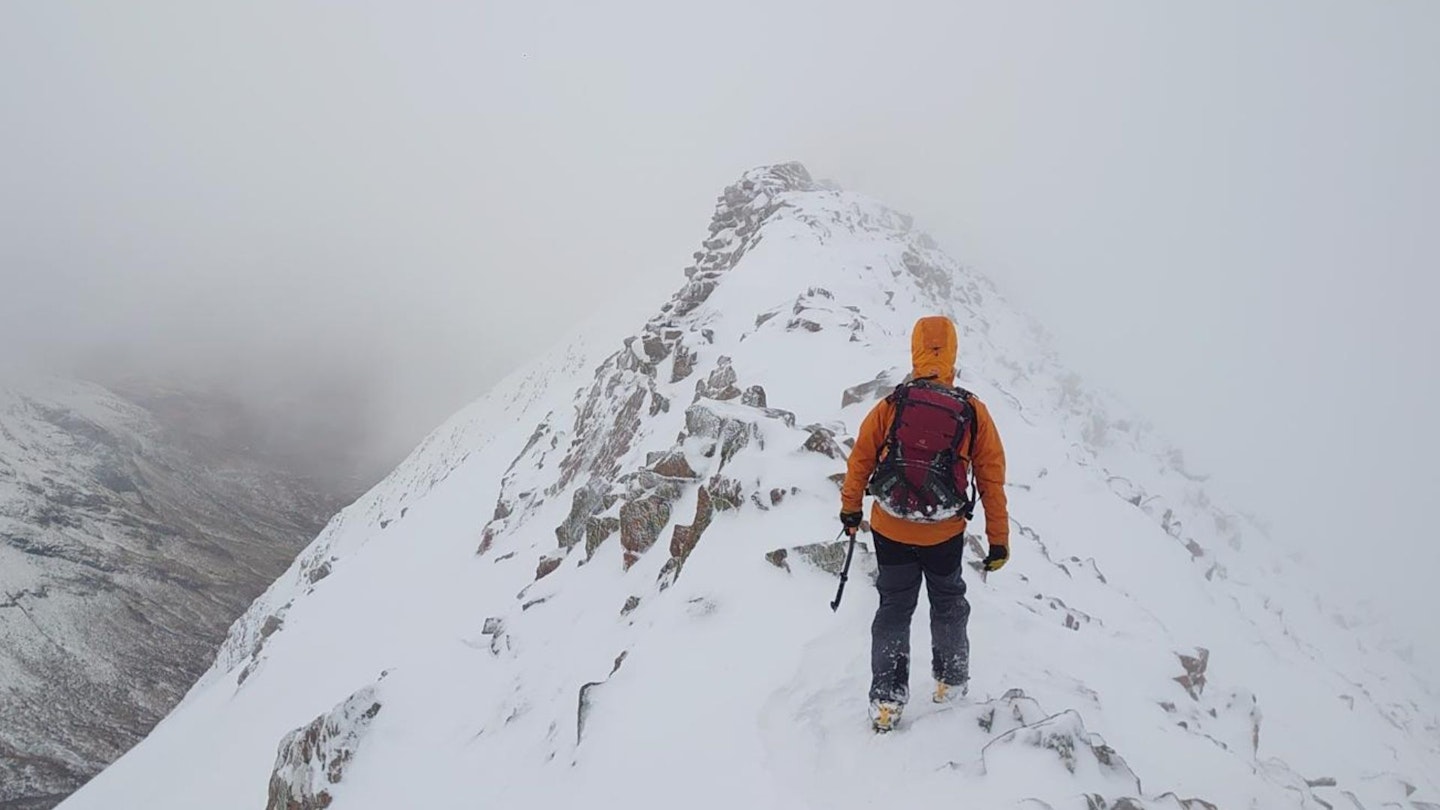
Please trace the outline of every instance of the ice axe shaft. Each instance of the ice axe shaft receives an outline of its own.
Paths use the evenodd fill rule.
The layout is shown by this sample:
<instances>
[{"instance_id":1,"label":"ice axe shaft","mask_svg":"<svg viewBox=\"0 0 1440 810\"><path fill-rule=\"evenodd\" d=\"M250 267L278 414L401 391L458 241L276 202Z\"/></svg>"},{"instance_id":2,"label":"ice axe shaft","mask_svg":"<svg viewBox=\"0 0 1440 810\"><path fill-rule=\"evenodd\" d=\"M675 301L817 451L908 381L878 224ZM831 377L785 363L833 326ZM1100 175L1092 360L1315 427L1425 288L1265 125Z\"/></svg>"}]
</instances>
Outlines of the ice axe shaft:
<instances>
[{"instance_id":1,"label":"ice axe shaft","mask_svg":"<svg viewBox=\"0 0 1440 810\"><path fill-rule=\"evenodd\" d=\"M853 558L858 532L858 526L854 532L850 534L850 540L843 568L840 577L840 581L835 598L831 604L832 611L837 611L842 599L845 586L848 579L848 572ZM840 535L837 535L837 540L846 534L846 529L842 529Z\"/></svg>"}]
</instances>

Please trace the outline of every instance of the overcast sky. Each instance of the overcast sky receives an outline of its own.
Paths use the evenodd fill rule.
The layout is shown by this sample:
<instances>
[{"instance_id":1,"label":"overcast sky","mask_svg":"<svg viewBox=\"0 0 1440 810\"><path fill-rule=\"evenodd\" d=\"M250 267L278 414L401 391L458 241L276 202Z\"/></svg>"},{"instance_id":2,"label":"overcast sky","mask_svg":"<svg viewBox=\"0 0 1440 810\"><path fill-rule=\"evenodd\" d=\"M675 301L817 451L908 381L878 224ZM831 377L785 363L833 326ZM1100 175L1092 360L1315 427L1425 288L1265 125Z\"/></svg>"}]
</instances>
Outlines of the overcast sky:
<instances>
[{"instance_id":1,"label":"overcast sky","mask_svg":"<svg viewBox=\"0 0 1440 810\"><path fill-rule=\"evenodd\" d=\"M79 2L8 0L0 8L0 348L6 363L53 365L99 356L113 367L187 368L260 392L360 386L377 458L391 459L454 409L545 348L564 324L601 312L642 318L677 286L721 188L749 166L786 159L915 214L954 256L981 269L1050 329L1071 365L1134 404L1231 489L1362 596L1389 592L1416 637L1439 648L1423 602L1440 571L1440 539L1429 515L1436 491L1440 241L1440 5L1427 0L1247 2L670 2L551 3Z\"/></svg>"}]
</instances>

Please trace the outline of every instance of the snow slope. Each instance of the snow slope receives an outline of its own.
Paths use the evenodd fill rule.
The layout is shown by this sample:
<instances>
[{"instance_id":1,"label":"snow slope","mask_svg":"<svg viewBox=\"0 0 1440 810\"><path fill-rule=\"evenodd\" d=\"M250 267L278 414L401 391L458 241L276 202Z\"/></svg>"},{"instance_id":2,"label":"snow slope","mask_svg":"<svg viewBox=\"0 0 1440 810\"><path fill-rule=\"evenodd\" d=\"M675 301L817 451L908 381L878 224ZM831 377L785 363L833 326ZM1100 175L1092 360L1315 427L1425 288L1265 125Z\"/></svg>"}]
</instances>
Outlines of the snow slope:
<instances>
[{"instance_id":1,"label":"snow slope","mask_svg":"<svg viewBox=\"0 0 1440 810\"><path fill-rule=\"evenodd\" d=\"M1013 310L987 279L947 257L904 216L865 197L827 187L794 164L756 169L726 191L684 287L623 346L579 339L511 378L437 431L385 481L338 517L233 628L213 668L147 740L65 803L64 808L430 807L882 807L917 799L974 808L1435 807L1440 800L1440 731L1435 698L1402 661L1364 637L1250 521L1224 507L1149 428L1063 369L1040 330ZM862 573L833 614L838 497L845 443L870 405L904 376L914 319L940 312L961 328L961 383L989 403L1008 448L1013 560L1002 572L982 577L972 557L972 700L956 707L913 703L902 732L878 738L867 729L868 623L876 600ZM913 649L929 646L922 607ZM922 654L911 687L924 694ZM856 571L874 568L862 551Z\"/></svg>"}]
</instances>

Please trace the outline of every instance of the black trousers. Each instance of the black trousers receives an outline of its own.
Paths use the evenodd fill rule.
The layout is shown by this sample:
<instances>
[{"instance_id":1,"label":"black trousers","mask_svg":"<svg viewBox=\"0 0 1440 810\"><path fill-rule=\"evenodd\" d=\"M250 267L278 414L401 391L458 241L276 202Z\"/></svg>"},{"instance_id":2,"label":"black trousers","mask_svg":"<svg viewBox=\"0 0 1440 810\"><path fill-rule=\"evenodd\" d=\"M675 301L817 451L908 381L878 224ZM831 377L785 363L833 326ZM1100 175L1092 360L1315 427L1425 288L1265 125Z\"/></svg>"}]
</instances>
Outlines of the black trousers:
<instances>
[{"instance_id":1,"label":"black trousers","mask_svg":"<svg viewBox=\"0 0 1440 810\"><path fill-rule=\"evenodd\" d=\"M906 703L909 693L910 623L918 602L921 580L925 581L929 600L932 643L932 673L936 680L953 685L968 681L969 646L967 628L970 609L962 576L963 535L934 546L916 546L893 541L875 532L873 536L878 566L877 586L880 601L872 626L872 683L869 699Z\"/></svg>"}]
</instances>

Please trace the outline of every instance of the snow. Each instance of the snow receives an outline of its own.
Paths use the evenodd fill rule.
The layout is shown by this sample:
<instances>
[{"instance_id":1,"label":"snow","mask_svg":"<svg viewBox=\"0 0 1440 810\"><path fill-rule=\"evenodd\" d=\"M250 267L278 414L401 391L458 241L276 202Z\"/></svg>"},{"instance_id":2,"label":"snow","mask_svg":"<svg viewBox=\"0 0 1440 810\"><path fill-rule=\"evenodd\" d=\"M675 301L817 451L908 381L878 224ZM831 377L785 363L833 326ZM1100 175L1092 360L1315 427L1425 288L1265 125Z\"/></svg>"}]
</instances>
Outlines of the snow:
<instances>
[{"instance_id":1,"label":"snow","mask_svg":"<svg viewBox=\"0 0 1440 810\"><path fill-rule=\"evenodd\" d=\"M214 668L149 738L64 804L63 808L260 808L282 739L371 687L383 707L352 741L355 756L331 790L336 808L451 807L889 807L912 800L982 807L1093 807L1087 795L1173 808L1194 796L1220 807L1317 808L1348 791L1368 802L1440 802L1440 729L1435 698L1401 660L1336 622L1306 573L1175 465L1171 450L1137 419L1060 367L1039 329L1011 309L991 283L940 253L900 215L862 196L812 186L790 171L755 171L722 198L710 252L685 290L630 345L577 338L442 425L394 474L338 517L236 625ZM961 381L991 407L1008 451L1013 560L989 576L971 570L972 697L959 705L929 705L924 606L913 624L912 701L900 731L879 738L867 730L868 626L876 601L861 553L843 606L831 613L836 578L790 554L788 572L766 561L766 552L833 539L843 461L801 449L811 424L832 424L853 435L869 404L841 408L841 392L889 369L903 375L913 321L941 311L961 326ZM606 517L646 485L647 454L681 450L698 477L684 482L657 541L627 568L618 531L587 556L584 541L567 550L555 571L536 581L537 562L559 555L555 530L572 514L580 487L622 499L583 516ZM749 441L727 461L715 436L687 430L687 408L725 356L743 389L763 385L771 410L701 398L697 406L743 427ZM698 490L718 477L739 483L746 499L739 509L717 509L692 553L675 563L672 531L697 519ZM1177 679L1199 647L1209 651L1204 686L1194 697ZM694 373L673 381L680 346L695 355ZM665 356L654 362L641 339L667 335ZM634 429L611 423L638 401Z\"/></svg>"}]
</instances>

